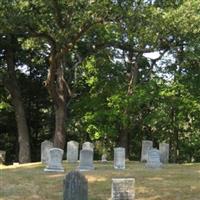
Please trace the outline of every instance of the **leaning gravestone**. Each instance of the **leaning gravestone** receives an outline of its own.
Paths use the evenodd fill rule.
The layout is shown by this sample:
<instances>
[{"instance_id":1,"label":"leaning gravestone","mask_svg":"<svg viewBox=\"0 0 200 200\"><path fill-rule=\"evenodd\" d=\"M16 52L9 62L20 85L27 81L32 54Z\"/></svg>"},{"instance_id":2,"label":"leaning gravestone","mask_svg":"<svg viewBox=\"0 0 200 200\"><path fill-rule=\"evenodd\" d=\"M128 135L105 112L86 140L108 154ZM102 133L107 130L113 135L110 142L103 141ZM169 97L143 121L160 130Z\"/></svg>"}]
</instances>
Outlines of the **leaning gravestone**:
<instances>
[{"instance_id":1,"label":"leaning gravestone","mask_svg":"<svg viewBox=\"0 0 200 200\"><path fill-rule=\"evenodd\" d=\"M148 151L153 148L153 142L149 140L143 140L142 143L142 147L141 158L141 162L146 162L148 158Z\"/></svg>"},{"instance_id":2,"label":"leaning gravestone","mask_svg":"<svg viewBox=\"0 0 200 200\"><path fill-rule=\"evenodd\" d=\"M67 144L67 160L70 164L71 163L77 162L78 158L78 151L79 143L75 141L69 141Z\"/></svg>"},{"instance_id":3,"label":"leaning gravestone","mask_svg":"<svg viewBox=\"0 0 200 200\"><path fill-rule=\"evenodd\" d=\"M80 172L76 171L72 171L67 175L66 176L64 180L64 200L88 200L88 183L86 178Z\"/></svg>"},{"instance_id":4,"label":"leaning gravestone","mask_svg":"<svg viewBox=\"0 0 200 200\"><path fill-rule=\"evenodd\" d=\"M155 149L152 149L148 151L148 157L147 162L145 166L151 168L159 168L163 165L162 164L160 161L160 154L159 150Z\"/></svg>"},{"instance_id":5,"label":"leaning gravestone","mask_svg":"<svg viewBox=\"0 0 200 200\"><path fill-rule=\"evenodd\" d=\"M133 178L113 178L112 181L112 190L111 194L112 200L134 200L135 198L135 189L134 185L135 183L135 179Z\"/></svg>"},{"instance_id":6,"label":"leaning gravestone","mask_svg":"<svg viewBox=\"0 0 200 200\"><path fill-rule=\"evenodd\" d=\"M84 144L83 142L82 149L88 149L93 151L94 150L94 146L93 143L87 142L85 142Z\"/></svg>"},{"instance_id":7,"label":"leaning gravestone","mask_svg":"<svg viewBox=\"0 0 200 200\"><path fill-rule=\"evenodd\" d=\"M93 162L93 151L91 150L86 149L82 149L80 152L80 161L79 170L82 171L87 171L92 170L94 169Z\"/></svg>"},{"instance_id":8,"label":"leaning gravestone","mask_svg":"<svg viewBox=\"0 0 200 200\"><path fill-rule=\"evenodd\" d=\"M0 150L0 164L4 164L5 162L6 151Z\"/></svg>"},{"instance_id":9,"label":"leaning gravestone","mask_svg":"<svg viewBox=\"0 0 200 200\"><path fill-rule=\"evenodd\" d=\"M118 148L114 148L114 168L117 169L125 169L125 148L120 147Z\"/></svg>"},{"instance_id":10,"label":"leaning gravestone","mask_svg":"<svg viewBox=\"0 0 200 200\"><path fill-rule=\"evenodd\" d=\"M53 149L53 143L51 141L47 140L45 140L45 141L41 143L41 161L43 164L47 164L48 163L49 151L52 147Z\"/></svg>"},{"instance_id":11,"label":"leaning gravestone","mask_svg":"<svg viewBox=\"0 0 200 200\"><path fill-rule=\"evenodd\" d=\"M160 143L159 146L160 155L160 159L162 163L168 163L169 161L169 144L165 143Z\"/></svg>"},{"instance_id":12,"label":"leaning gravestone","mask_svg":"<svg viewBox=\"0 0 200 200\"><path fill-rule=\"evenodd\" d=\"M49 150L49 157L47 165L45 169L44 170L44 171L51 172L64 172L64 169L62 165L63 151L62 149L57 148L53 148Z\"/></svg>"}]
</instances>

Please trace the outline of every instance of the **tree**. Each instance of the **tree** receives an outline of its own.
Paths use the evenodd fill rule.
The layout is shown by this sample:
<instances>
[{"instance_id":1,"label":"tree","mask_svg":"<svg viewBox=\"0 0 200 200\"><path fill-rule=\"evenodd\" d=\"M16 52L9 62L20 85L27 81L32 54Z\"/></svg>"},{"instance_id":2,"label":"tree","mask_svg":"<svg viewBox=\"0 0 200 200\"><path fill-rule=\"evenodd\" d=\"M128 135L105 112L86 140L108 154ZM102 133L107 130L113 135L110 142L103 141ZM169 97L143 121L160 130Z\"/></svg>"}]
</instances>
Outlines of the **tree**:
<instances>
[{"instance_id":1,"label":"tree","mask_svg":"<svg viewBox=\"0 0 200 200\"><path fill-rule=\"evenodd\" d=\"M31 161L30 150L29 132L26 118L24 106L21 94L21 91L18 85L17 77L16 72L16 63L17 61L16 54L17 48L19 51L19 46L16 37L12 35L8 34L6 35L2 35L1 38L1 48L3 49L4 63L2 67L6 66L7 71L3 83L9 92L11 96L12 100L12 103L14 107L16 120L17 124L18 133L19 151L19 162L22 163L26 163Z\"/></svg>"}]
</instances>

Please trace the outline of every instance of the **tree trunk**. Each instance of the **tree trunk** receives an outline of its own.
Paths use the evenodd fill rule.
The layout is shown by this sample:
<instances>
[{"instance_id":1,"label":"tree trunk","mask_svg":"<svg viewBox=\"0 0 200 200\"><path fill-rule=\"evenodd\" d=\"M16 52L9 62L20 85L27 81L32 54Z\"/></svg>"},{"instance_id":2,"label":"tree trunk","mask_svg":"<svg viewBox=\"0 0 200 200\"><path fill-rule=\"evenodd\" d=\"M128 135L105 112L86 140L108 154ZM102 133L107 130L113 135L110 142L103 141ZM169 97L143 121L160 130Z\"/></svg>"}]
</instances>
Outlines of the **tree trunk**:
<instances>
[{"instance_id":1,"label":"tree trunk","mask_svg":"<svg viewBox=\"0 0 200 200\"><path fill-rule=\"evenodd\" d=\"M65 122L67 118L66 111L67 103L70 98L70 90L68 85L64 78L64 74L63 63L62 64L63 58L59 56L60 55L55 52L53 50L49 60L50 62L50 68L48 72L48 76L46 81L45 83L50 95L53 100L55 109L55 130L53 142L55 147L59 148L64 149L66 141L65 142L66 137L65 132Z\"/></svg>"},{"instance_id":2,"label":"tree trunk","mask_svg":"<svg viewBox=\"0 0 200 200\"><path fill-rule=\"evenodd\" d=\"M30 150L30 146L29 135L26 117L22 99L20 89L18 85L16 76L15 67L14 49L10 46L9 45L5 51L5 58L7 66L8 74L7 78L4 83L10 94L12 99L12 103L14 107L18 133L19 151L19 163L27 163L31 161Z\"/></svg>"},{"instance_id":3,"label":"tree trunk","mask_svg":"<svg viewBox=\"0 0 200 200\"><path fill-rule=\"evenodd\" d=\"M65 132L64 127L65 129L66 113L66 103L64 102L58 106L55 106L55 131L54 138L53 143L54 141L54 146L59 148L64 149L66 136L65 137Z\"/></svg>"},{"instance_id":4,"label":"tree trunk","mask_svg":"<svg viewBox=\"0 0 200 200\"><path fill-rule=\"evenodd\" d=\"M128 131L124 129L122 129L121 131L120 129L119 142L120 147L121 147L125 148L125 152L126 158L129 158L129 144L128 140L129 136Z\"/></svg>"},{"instance_id":5,"label":"tree trunk","mask_svg":"<svg viewBox=\"0 0 200 200\"><path fill-rule=\"evenodd\" d=\"M170 153L171 157L170 155L171 158L170 159L172 163L176 163L177 162L178 154L178 144L179 136L178 138L179 133L178 129L176 125L176 112L175 108L172 107L171 110L172 108L171 113L171 117L173 129L171 134L170 135Z\"/></svg>"}]
</instances>

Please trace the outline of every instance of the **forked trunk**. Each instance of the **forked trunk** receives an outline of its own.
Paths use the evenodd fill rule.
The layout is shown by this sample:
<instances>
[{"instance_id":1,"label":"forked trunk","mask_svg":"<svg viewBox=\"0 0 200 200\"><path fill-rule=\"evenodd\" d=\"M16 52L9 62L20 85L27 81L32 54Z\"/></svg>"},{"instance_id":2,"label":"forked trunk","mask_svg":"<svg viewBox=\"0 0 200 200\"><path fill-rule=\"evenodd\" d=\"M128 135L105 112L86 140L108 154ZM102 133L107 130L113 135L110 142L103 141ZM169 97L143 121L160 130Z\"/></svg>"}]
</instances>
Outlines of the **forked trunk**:
<instances>
[{"instance_id":1,"label":"forked trunk","mask_svg":"<svg viewBox=\"0 0 200 200\"><path fill-rule=\"evenodd\" d=\"M62 65L63 58L58 55L57 53L52 51L52 55L50 57L50 68L49 70L47 79L45 83L48 89L50 95L53 100L55 109L55 130L53 142L55 147L59 148L64 149L65 143L66 143L65 138L66 138L65 131L65 124L67 116L66 113L66 109L67 103L70 97L70 90L68 85L65 79L64 78L64 74L63 63Z\"/></svg>"}]
</instances>

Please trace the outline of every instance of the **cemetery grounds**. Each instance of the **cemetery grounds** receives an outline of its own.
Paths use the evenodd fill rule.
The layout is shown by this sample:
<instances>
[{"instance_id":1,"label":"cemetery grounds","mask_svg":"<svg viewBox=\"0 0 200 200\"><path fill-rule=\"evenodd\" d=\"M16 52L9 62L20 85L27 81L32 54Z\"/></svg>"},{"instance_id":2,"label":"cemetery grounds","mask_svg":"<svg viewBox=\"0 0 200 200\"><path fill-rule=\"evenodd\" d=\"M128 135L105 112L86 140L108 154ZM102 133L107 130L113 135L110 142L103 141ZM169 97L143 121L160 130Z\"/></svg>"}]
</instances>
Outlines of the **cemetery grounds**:
<instances>
[{"instance_id":1,"label":"cemetery grounds","mask_svg":"<svg viewBox=\"0 0 200 200\"><path fill-rule=\"evenodd\" d=\"M161 169L151 169L145 168L143 163L131 161L126 162L126 170L115 170L113 167L113 162L102 163L100 162L94 162L95 170L82 173L88 178L89 196L89 200L110 200L111 194L111 188L112 178L135 178L135 186L136 200L200 200L200 163L184 164L167 164ZM65 161L64 160L63 165L65 169L65 173L56 173L44 172L45 165L39 163L34 163L18 165L6 166L0 165L0 200L63 200L63 180L65 175L77 167L78 163L74 164L70 164Z\"/></svg>"}]
</instances>

